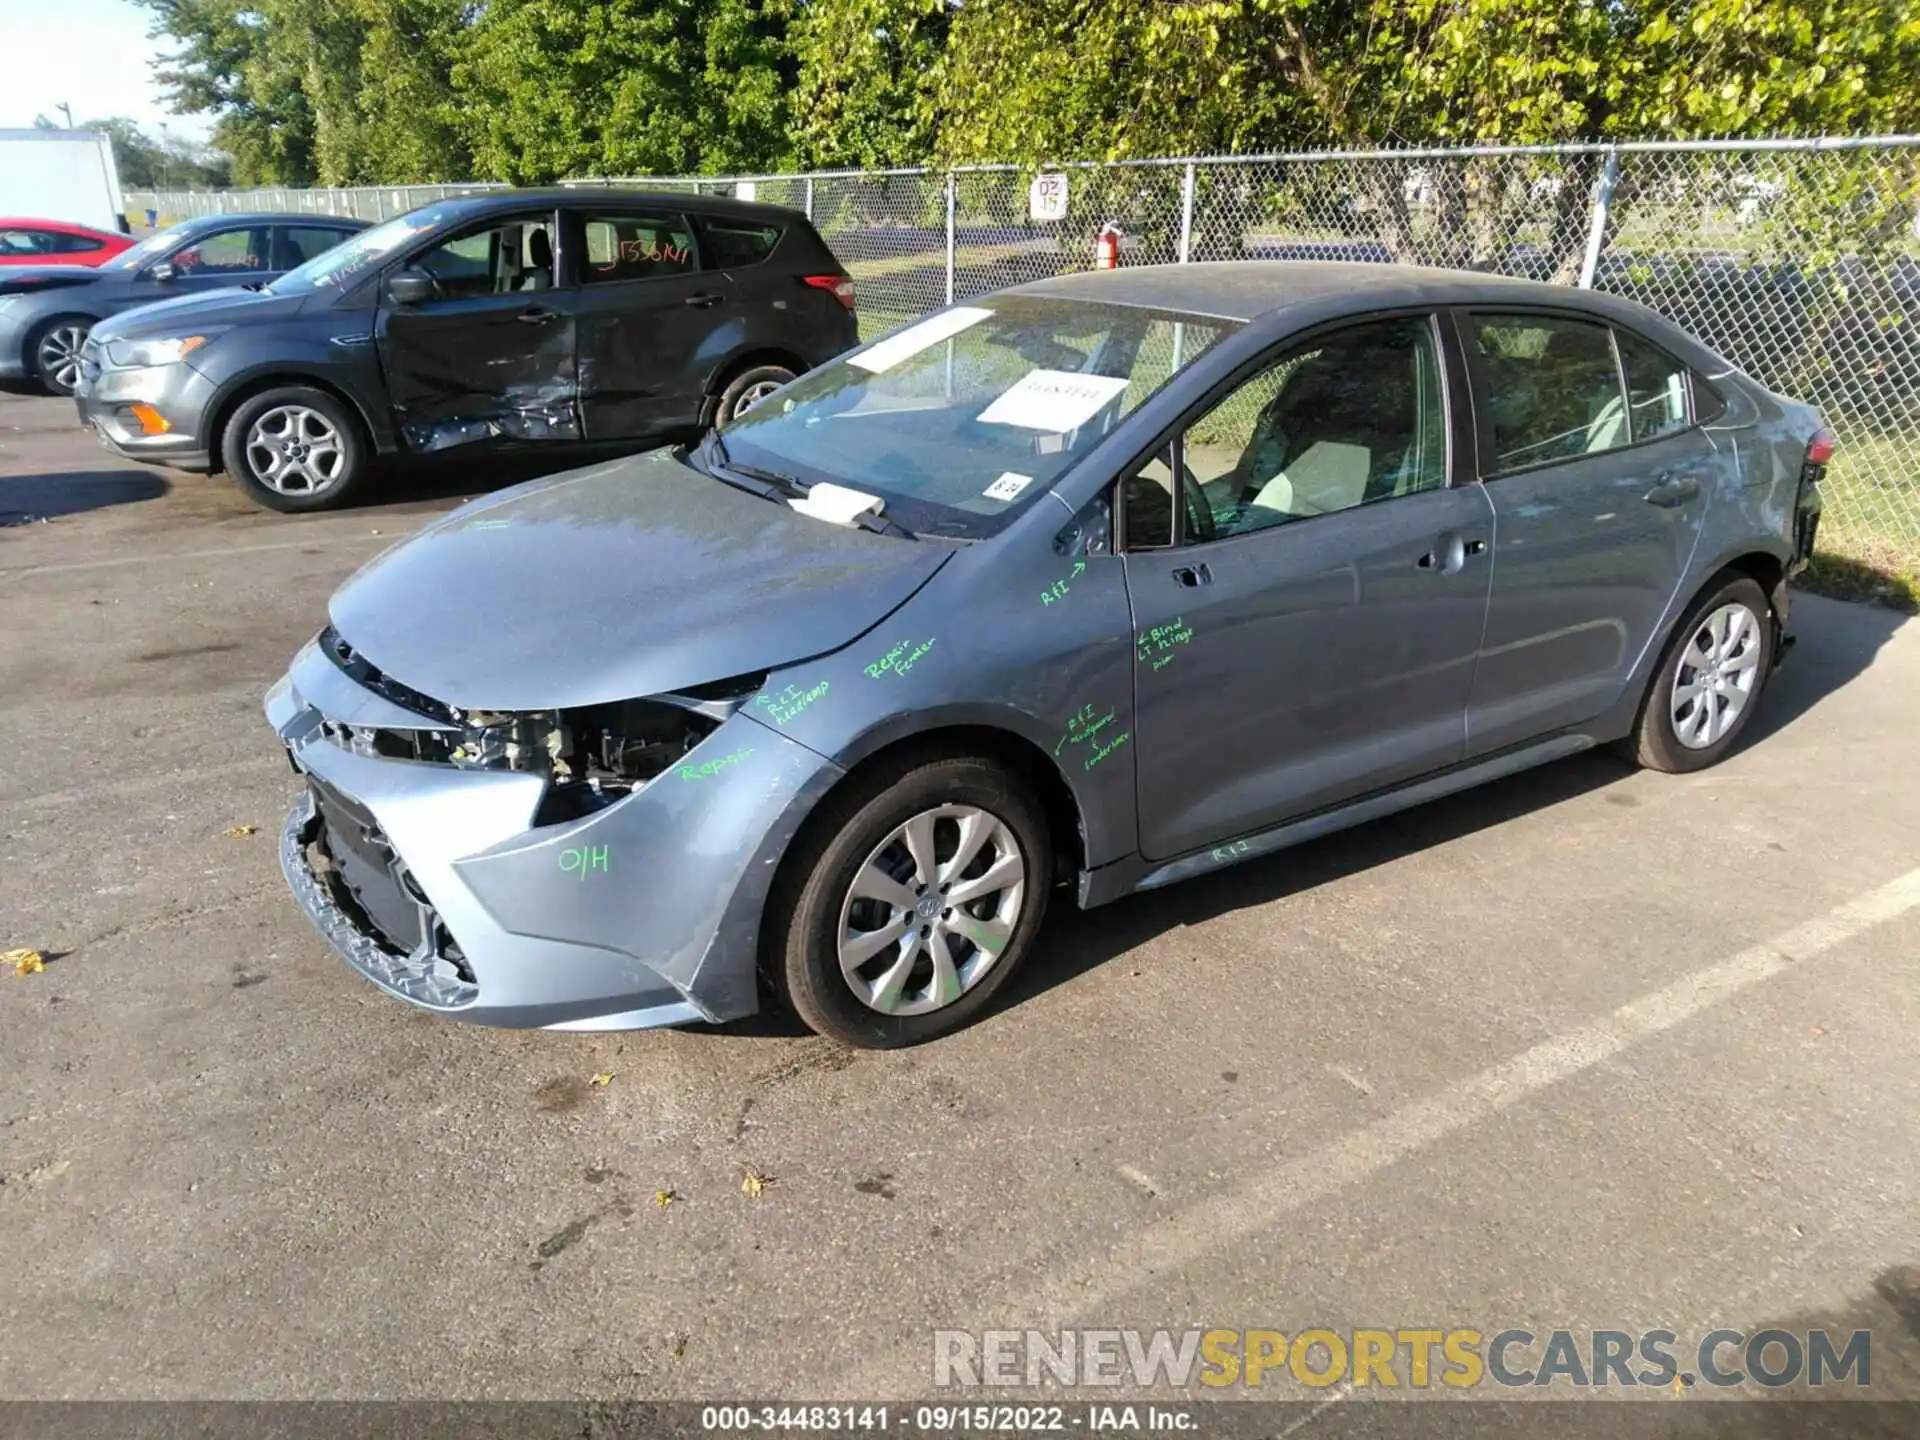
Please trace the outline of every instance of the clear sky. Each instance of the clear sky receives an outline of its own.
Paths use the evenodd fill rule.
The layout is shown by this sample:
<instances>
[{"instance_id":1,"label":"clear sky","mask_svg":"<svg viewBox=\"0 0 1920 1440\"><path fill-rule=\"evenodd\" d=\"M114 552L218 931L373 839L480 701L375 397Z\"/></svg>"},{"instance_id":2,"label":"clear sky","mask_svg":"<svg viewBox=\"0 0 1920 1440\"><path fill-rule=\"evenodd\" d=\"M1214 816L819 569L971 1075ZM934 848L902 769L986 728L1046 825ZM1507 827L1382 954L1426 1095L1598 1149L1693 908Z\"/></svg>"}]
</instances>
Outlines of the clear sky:
<instances>
[{"instance_id":1,"label":"clear sky","mask_svg":"<svg viewBox=\"0 0 1920 1440\"><path fill-rule=\"evenodd\" d=\"M211 128L206 116L173 116L164 109L152 71L165 45L148 37L152 14L127 0L0 0L0 128L26 128L38 113L63 124L57 103L71 104L75 122L115 115L127 115L156 137L162 122L177 139L203 141Z\"/></svg>"}]
</instances>

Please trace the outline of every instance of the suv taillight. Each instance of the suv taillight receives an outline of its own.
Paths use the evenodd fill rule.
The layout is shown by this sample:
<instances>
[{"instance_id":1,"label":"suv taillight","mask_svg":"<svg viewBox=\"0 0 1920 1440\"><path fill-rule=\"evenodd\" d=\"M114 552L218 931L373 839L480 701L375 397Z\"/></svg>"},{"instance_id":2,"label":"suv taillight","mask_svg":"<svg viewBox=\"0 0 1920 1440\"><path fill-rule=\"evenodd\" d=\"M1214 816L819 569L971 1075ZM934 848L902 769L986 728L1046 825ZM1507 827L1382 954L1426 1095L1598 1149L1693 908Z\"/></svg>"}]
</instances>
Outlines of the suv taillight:
<instances>
[{"instance_id":1,"label":"suv taillight","mask_svg":"<svg viewBox=\"0 0 1920 1440\"><path fill-rule=\"evenodd\" d=\"M829 291L850 312L855 309L854 285L851 279L844 275L810 275L802 277L806 285Z\"/></svg>"},{"instance_id":2,"label":"suv taillight","mask_svg":"<svg viewBox=\"0 0 1920 1440\"><path fill-rule=\"evenodd\" d=\"M1804 462L1808 467L1822 471L1830 461L1837 447L1837 438L1829 428L1821 427L1809 441Z\"/></svg>"}]
</instances>

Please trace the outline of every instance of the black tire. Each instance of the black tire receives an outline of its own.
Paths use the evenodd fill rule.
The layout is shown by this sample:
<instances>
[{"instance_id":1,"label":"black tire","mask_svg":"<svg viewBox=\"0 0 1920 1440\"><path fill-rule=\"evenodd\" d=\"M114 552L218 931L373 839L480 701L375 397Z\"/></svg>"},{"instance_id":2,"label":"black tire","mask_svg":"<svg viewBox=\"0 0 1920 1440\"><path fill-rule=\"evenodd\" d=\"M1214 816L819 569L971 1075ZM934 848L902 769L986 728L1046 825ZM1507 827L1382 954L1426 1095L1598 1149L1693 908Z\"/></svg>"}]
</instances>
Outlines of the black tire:
<instances>
[{"instance_id":1,"label":"black tire","mask_svg":"<svg viewBox=\"0 0 1920 1440\"><path fill-rule=\"evenodd\" d=\"M1042 811L1025 785L993 761L969 756L929 758L923 756L881 765L833 797L790 854L767 912L762 955L768 981L810 1028L823 1035L862 1048L894 1048L921 1043L968 1024L1017 970L1042 922L1052 882L1053 849ZM908 821L943 806L972 807L1002 823L1018 847L1025 874L1010 934L996 955L963 936L956 948L944 919L927 915L934 943L946 945L957 975L985 959L958 998L920 1014L885 1014L856 993L839 960L842 919L856 906L884 903L853 899L850 888L871 855ZM901 989L909 1003L925 1003L932 998L932 959L915 948L910 980ZM935 821L937 855L953 856L958 823ZM955 884L1003 856L997 839L988 841ZM870 964L886 970L902 950L880 950ZM896 908L892 919L913 919L902 940L910 943L919 920ZM981 924L984 917L962 914L959 924Z\"/></svg>"},{"instance_id":2,"label":"black tire","mask_svg":"<svg viewBox=\"0 0 1920 1440\"><path fill-rule=\"evenodd\" d=\"M35 327L28 335L24 348L23 359L30 377L48 394L64 397L73 394L74 384L61 380L49 365L41 350L55 334L66 335L77 330L77 337L70 344L76 358L79 345L97 322L95 317L79 314L64 314L51 317Z\"/></svg>"},{"instance_id":3,"label":"black tire","mask_svg":"<svg viewBox=\"0 0 1920 1440\"><path fill-rule=\"evenodd\" d=\"M763 396L767 386L783 386L796 378L796 372L784 366L772 364L762 364L750 368L731 378L721 392L714 407L714 425L724 426Z\"/></svg>"},{"instance_id":4,"label":"black tire","mask_svg":"<svg viewBox=\"0 0 1920 1440\"><path fill-rule=\"evenodd\" d=\"M351 408L328 393L309 386L289 385L266 390L247 399L232 412L218 441L225 469L251 498L276 511L296 513L324 510L343 504L362 481L368 466L370 446ZM278 487L262 464L273 452L251 444L255 425L276 412L317 415L331 431L338 457L337 468L320 458L325 452L312 439L300 463L310 465L308 473L289 472ZM299 432L310 437L319 433L300 420Z\"/></svg>"},{"instance_id":5,"label":"black tire","mask_svg":"<svg viewBox=\"0 0 1920 1440\"><path fill-rule=\"evenodd\" d=\"M1774 622L1771 607L1761 586L1751 578L1729 570L1711 582L1675 628L1650 679L1635 729L1624 745L1629 758L1644 767L1670 773L1690 773L1718 763L1735 745L1755 714L1773 666ZM1728 657L1742 669L1751 666L1751 684L1741 695L1739 709L1711 743L1698 743L1730 708L1731 696L1717 692L1712 683L1690 707L1675 699L1681 680L1683 652L1715 648L1709 620L1727 606L1742 606L1748 613L1742 646L1727 645ZM1689 675L1713 674L1710 667L1688 666ZM1682 738L1682 729L1692 732L1694 743ZM1702 717L1701 729L1693 729L1694 717ZM1725 681L1737 689L1737 678Z\"/></svg>"}]
</instances>

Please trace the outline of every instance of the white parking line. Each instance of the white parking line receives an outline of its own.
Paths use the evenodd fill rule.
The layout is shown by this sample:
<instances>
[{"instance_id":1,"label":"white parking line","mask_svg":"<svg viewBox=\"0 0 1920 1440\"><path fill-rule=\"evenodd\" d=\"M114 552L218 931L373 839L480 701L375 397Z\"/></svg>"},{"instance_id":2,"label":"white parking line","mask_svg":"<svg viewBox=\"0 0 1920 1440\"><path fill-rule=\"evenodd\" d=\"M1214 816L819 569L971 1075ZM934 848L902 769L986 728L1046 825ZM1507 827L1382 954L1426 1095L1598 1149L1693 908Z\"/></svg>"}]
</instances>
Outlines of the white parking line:
<instances>
[{"instance_id":1,"label":"white parking line","mask_svg":"<svg viewBox=\"0 0 1920 1440\"><path fill-rule=\"evenodd\" d=\"M403 535L397 534L380 536L365 535L297 540L187 552L150 551L145 553L84 561L65 562L15 568L0 566L0 576L11 579L160 562L223 558L231 556L297 549L323 550L355 543L376 543L388 546Z\"/></svg>"},{"instance_id":2,"label":"white parking line","mask_svg":"<svg viewBox=\"0 0 1920 1440\"><path fill-rule=\"evenodd\" d=\"M1047 1326L1110 1313L1116 1297L1279 1225L1283 1216L1360 1182L1437 1143L1702 1012L1715 1004L1920 906L1920 868L1790 930L1622 1006L1594 1023L1566 1032L1231 1189L1176 1211L1098 1255L1056 1270L1034 1288L996 1303L992 1315L947 1321L967 1328ZM930 1335L917 1350L903 1346L831 1390L838 1394L887 1394L905 1375L926 1374L932 1354Z\"/></svg>"}]
</instances>

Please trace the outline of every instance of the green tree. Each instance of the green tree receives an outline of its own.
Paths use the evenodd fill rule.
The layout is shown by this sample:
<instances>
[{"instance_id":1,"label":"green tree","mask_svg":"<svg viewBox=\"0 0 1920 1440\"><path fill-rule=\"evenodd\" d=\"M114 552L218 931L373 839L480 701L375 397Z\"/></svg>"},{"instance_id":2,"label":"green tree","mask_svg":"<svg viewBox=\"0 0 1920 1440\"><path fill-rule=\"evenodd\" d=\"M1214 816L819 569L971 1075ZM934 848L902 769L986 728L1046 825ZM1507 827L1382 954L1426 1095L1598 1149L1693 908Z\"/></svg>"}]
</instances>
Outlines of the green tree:
<instances>
[{"instance_id":1,"label":"green tree","mask_svg":"<svg viewBox=\"0 0 1920 1440\"><path fill-rule=\"evenodd\" d=\"M807 0L794 6L788 36L799 72L794 102L794 143L807 165L818 167L884 167L919 164L929 156L938 121L932 90L933 77L946 48L955 7L947 0Z\"/></svg>"}]
</instances>

